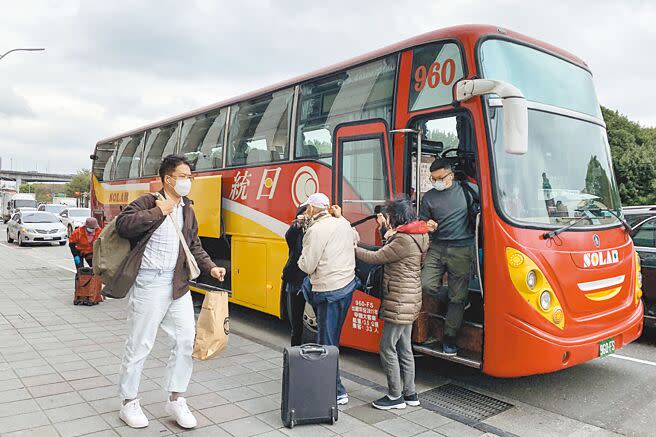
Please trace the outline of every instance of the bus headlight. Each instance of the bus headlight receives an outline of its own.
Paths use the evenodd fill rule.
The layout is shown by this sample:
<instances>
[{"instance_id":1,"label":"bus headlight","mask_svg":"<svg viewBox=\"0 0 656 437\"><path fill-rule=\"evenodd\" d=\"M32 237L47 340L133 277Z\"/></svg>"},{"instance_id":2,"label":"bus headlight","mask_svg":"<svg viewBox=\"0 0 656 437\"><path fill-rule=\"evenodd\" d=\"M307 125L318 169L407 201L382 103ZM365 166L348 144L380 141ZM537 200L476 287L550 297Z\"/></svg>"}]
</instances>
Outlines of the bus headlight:
<instances>
[{"instance_id":1,"label":"bus headlight","mask_svg":"<svg viewBox=\"0 0 656 437\"><path fill-rule=\"evenodd\" d=\"M527 275L526 278L526 282L529 289L534 290L537 282L537 276L535 271L534 270L530 270Z\"/></svg>"},{"instance_id":2,"label":"bus headlight","mask_svg":"<svg viewBox=\"0 0 656 437\"><path fill-rule=\"evenodd\" d=\"M540 298L539 300L540 306L544 311L548 311L551 306L552 299L551 298L551 294L549 291L545 290L540 294Z\"/></svg>"},{"instance_id":3,"label":"bus headlight","mask_svg":"<svg viewBox=\"0 0 656 437\"><path fill-rule=\"evenodd\" d=\"M557 324L561 323L563 321L564 317L562 309L559 307L558 307L554 309L552 314L553 322Z\"/></svg>"},{"instance_id":4,"label":"bus headlight","mask_svg":"<svg viewBox=\"0 0 656 437\"><path fill-rule=\"evenodd\" d=\"M564 312L553 288L540 268L525 254L511 247L506 247L507 266L509 274L515 289L521 296L524 301L549 322L561 329L564 329L565 323L565 317Z\"/></svg>"}]
</instances>

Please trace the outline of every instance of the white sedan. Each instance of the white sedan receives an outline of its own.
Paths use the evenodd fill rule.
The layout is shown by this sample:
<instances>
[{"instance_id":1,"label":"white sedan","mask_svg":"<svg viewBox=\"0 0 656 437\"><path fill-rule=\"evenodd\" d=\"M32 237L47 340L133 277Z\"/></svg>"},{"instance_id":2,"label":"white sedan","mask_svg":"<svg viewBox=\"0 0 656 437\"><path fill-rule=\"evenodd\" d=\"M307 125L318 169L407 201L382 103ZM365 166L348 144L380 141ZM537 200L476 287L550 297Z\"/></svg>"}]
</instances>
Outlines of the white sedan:
<instances>
[{"instance_id":1,"label":"white sedan","mask_svg":"<svg viewBox=\"0 0 656 437\"><path fill-rule=\"evenodd\" d=\"M66 227L69 237L74 230L81 226L85 225L86 218L91 217L91 213L89 208L68 208L61 211L59 215L60 222Z\"/></svg>"},{"instance_id":2,"label":"white sedan","mask_svg":"<svg viewBox=\"0 0 656 437\"><path fill-rule=\"evenodd\" d=\"M24 212L14 214L8 223L7 230L7 241L10 243L17 241L20 246L32 243L50 243L57 242L61 245L65 245L67 240L67 233L66 229L58 219L57 215L47 212Z\"/></svg>"}]
</instances>

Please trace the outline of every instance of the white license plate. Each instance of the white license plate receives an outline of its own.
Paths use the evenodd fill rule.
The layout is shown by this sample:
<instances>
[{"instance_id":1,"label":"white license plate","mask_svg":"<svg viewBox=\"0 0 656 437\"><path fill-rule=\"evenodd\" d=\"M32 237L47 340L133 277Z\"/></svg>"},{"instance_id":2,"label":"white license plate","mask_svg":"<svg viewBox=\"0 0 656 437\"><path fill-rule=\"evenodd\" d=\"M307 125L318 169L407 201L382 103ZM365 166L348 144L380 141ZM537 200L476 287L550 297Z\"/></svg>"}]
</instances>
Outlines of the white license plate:
<instances>
[{"instance_id":1,"label":"white license plate","mask_svg":"<svg viewBox=\"0 0 656 437\"><path fill-rule=\"evenodd\" d=\"M45 238L44 236L44 240L51 240L54 238L50 236L46 236Z\"/></svg>"}]
</instances>

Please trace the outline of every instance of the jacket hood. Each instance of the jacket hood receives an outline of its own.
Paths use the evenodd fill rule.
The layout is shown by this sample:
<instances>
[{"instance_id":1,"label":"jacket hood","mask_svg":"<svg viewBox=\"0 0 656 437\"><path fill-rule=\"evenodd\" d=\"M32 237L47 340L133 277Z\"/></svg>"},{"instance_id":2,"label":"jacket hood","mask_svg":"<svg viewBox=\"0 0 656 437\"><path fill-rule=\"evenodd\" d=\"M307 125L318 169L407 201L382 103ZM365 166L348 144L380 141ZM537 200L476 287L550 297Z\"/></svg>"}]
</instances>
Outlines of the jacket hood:
<instances>
[{"instance_id":1,"label":"jacket hood","mask_svg":"<svg viewBox=\"0 0 656 437\"><path fill-rule=\"evenodd\" d=\"M397 232L409 234L428 234L428 228L425 222L417 220L398 227L396 229Z\"/></svg>"}]
</instances>

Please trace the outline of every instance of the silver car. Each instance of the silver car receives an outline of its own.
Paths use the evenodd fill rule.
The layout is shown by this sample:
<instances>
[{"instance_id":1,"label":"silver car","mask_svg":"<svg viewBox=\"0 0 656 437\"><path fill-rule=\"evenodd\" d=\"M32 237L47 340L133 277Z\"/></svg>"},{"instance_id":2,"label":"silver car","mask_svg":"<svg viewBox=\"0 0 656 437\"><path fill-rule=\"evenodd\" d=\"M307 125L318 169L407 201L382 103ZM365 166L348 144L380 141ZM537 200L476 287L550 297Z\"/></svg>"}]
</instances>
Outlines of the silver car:
<instances>
[{"instance_id":1,"label":"silver car","mask_svg":"<svg viewBox=\"0 0 656 437\"><path fill-rule=\"evenodd\" d=\"M86 218L91 217L91 212L89 208L84 208L70 207L63 210L59 213L59 219L66 228L69 236L76 229L81 226L85 225Z\"/></svg>"},{"instance_id":2,"label":"silver car","mask_svg":"<svg viewBox=\"0 0 656 437\"><path fill-rule=\"evenodd\" d=\"M56 215L48 212L43 212L35 211L33 212L23 212L14 214L8 223L7 230L7 240L10 244L15 241L21 246L33 243L50 243L57 242L61 245L65 245L67 240L67 231L65 226L61 223Z\"/></svg>"}]
</instances>

